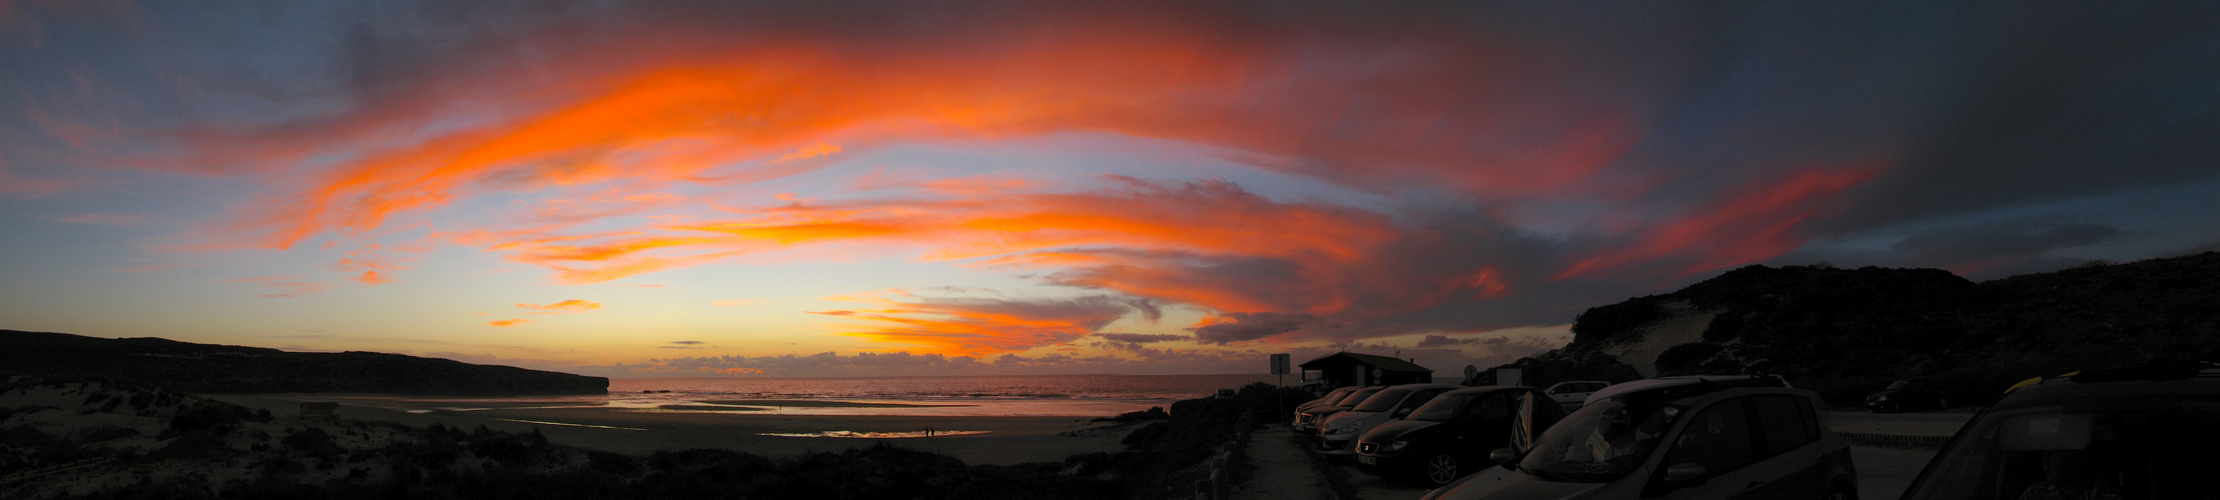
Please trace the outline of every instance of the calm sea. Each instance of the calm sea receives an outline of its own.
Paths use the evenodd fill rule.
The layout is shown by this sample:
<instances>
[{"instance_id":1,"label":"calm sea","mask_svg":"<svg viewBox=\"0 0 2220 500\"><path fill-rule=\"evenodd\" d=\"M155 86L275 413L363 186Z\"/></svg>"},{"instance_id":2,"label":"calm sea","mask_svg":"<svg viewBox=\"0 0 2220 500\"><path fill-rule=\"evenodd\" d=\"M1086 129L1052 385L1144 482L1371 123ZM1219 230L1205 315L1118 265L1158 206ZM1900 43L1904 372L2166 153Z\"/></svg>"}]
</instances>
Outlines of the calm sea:
<instances>
[{"instance_id":1,"label":"calm sea","mask_svg":"<svg viewBox=\"0 0 2220 500\"><path fill-rule=\"evenodd\" d=\"M613 379L607 396L533 396L490 398L379 398L399 409L414 411L470 411L503 408L607 408L628 411L710 413L729 413L729 406L748 406L751 414L970 416L1054 416L1099 417L1169 405L1174 401L1208 396L1220 389L1232 389L1259 382L1278 383L1274 375L1055 375L1025 376L814 378L659 378Z\"/></svg>"}]
</instances>

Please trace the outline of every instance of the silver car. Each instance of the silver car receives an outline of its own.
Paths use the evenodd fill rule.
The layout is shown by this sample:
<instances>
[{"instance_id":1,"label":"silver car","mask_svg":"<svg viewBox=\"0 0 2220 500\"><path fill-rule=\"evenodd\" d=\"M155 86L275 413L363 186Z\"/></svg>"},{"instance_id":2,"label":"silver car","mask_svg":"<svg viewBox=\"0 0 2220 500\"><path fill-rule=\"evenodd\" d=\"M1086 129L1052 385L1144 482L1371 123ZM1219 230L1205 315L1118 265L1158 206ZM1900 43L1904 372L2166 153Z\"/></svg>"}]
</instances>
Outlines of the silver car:
<instances>
[{"instance_id":1,"label":"silver car","mask_svg":"<svg viewBox=\"0 0 2220 500\"><path fill-rule=\"evenodd\" d=\"M1816 392L1780 387L1739 387L1692 379L1670 382L1591 401L1543 433L1527 448L1495 450L1490 457L1505 464L1479 472L1426 494L1425 499L1491 499L1811 499L1844 500L1856 498L1855 470L1847 443L1826 428L1815 409L1822 406Z\"/></svg>"}]
</instances>

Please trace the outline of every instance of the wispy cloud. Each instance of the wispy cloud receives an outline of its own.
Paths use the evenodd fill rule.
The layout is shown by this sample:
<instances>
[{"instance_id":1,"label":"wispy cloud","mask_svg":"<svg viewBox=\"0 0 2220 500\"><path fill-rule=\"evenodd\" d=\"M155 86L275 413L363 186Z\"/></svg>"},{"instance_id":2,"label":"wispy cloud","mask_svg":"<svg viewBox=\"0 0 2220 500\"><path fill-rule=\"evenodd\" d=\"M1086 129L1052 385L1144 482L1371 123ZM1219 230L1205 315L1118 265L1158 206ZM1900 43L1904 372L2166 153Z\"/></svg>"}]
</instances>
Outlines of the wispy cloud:
<instances>
[{"instance_id":1,"label":"wispy cloud","mask_svg":"<svg viewBox=\"0 0 2220 500\"><path fill-rule=\"evenodd\" d=\"M547 313L580 313L600 309L601 304L581 299L571 299L543 305L539 304L518 303L516 307L541 311Z\"/></svg>"}]
</instances>

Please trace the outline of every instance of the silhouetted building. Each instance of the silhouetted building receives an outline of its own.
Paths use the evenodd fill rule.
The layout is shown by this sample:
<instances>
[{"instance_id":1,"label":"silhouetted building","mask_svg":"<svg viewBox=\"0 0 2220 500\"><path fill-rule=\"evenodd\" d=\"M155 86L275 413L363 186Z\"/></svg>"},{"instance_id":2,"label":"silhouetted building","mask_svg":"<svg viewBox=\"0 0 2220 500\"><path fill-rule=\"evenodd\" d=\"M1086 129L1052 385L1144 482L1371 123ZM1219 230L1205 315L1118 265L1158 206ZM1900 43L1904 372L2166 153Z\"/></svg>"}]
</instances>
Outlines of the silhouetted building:
<instances>
[{"instance_id":1,"label":"silhouetted building","mask_svg":"<svg viewBox=\"0 0 2220 500\"><path fill-rule=\"evenodd\" d=\"M1320 357L1300 364L1304 380L1318 379L1326 382L1331 387L1410 384L1415 383L1431 383L1433 371L1406 360L1383 356L1345 352ZM1318 372L1316 377L1311 376L1313 371Z\"/></svg>"}]
</instances>

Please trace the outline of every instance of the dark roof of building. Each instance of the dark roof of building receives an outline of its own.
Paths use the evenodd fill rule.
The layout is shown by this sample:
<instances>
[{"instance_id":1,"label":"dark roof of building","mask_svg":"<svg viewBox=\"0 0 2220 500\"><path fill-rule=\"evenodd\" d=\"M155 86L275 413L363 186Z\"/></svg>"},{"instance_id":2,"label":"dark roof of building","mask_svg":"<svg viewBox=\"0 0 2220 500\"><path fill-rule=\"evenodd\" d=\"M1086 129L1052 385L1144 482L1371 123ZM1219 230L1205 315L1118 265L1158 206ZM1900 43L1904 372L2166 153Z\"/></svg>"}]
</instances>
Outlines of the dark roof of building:
<instances>
[{"instance_id":1,"label":"dark roof of building","mask_svg":"<svg viewBox=\"0 0 2220 500\"><path fill-rule=\"evenodd\" d=\"M1299 365L1302 369L1315 369L1314 364L1319 364L1333 358L1344 357L1391 372L1405 372L1432 373L1432 370L1405 360L1391 357L1347 352L1339 352L1324 356L1305 362Z\"/></svg>"}]
</instances>

